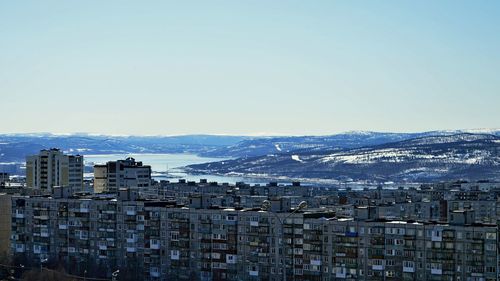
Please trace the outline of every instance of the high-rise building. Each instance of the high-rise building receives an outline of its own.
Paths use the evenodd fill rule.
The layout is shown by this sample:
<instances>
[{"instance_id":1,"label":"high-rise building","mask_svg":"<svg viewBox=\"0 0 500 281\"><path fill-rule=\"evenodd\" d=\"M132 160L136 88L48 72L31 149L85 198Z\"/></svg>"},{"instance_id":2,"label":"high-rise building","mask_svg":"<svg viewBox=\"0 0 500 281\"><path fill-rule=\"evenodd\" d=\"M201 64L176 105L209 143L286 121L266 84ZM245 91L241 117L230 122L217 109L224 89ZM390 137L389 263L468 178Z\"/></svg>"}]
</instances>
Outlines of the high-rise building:
<instances>
[{"instance_id":1,"label":"high-rise building","mask_svg":"<svg viewBox=\"0 0 500 281\"><path fill-rule=\"evenodd\" d=\"M58 149L54 148L47 150L41 150L38 155L28 156L26 159L26 181L28 187L43 189L51 191L54 186L69 187L73 189L81 189L83 184L83 175L84 165L83 156L77 155L66 155Z\"/></svg>"},{"instance_id":2,"label":"high-rise building","mask_svg":"<svg viewBox=\"0 0 500 281\"><path fill-rule=\"evenodd\" d=\"M0 193L0 256L10 253L11 226L11 221L12 217L11 212L12 209L11 204L11 195L3 193Z\"/></svg>"},{"instance_id":3,"label":"high-rise building","mask_svg":"<svg viewBox=\"0 0 500 281\"><path fill-rule=\"evenodd\" d=\"M130 157L124 160L112 161L107 162L105 165L94 165L94 192L98 193L107 192L116 192L121 188L132 188L136 187L141 188L146 188L151 186L151 166L142 164L142 162L137 161L133 158Z\"/></svg>"},{"instance_id":4,"label":"high-rise building","mask_svg":"<svg viewBox=\"0 0 500 281\"><path fill-rule=\"evenodd\" d=\"M0 186L4 186L6 182L8 182L10 178L9 173L1 172L0 173Z\"/></svg>"}]
</instances>

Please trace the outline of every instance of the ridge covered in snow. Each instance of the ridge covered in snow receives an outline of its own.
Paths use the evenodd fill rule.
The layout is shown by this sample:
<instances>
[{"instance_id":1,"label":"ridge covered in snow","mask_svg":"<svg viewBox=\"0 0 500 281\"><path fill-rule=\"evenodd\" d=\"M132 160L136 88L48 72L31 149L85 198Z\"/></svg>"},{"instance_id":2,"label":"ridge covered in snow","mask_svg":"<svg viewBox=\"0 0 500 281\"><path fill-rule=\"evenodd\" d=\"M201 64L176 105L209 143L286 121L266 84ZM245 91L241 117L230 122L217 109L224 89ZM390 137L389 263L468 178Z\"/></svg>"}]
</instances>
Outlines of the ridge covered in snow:
<instances>
[{"instance_id":1,"label":"ridge covered in snow","mask_svg":"<svg viewBox=\"0 0 500 281\"><path fill-rule=\"evenodd\" d=\"M486 134L458 133L460 134L421 137L389 143L356 148L338 149L300 150L288 153L278 153L257 157L248 157L227 161L223 165L219 162L189 166L188 169L202 173L214 173L263 174L271 176L285 176L293 178L305 178L334 179L347 181L352 180L366 180L404 182L415 181L429 181L455 179L500 179L500 137Z\"/></svg>"}]
</instances>

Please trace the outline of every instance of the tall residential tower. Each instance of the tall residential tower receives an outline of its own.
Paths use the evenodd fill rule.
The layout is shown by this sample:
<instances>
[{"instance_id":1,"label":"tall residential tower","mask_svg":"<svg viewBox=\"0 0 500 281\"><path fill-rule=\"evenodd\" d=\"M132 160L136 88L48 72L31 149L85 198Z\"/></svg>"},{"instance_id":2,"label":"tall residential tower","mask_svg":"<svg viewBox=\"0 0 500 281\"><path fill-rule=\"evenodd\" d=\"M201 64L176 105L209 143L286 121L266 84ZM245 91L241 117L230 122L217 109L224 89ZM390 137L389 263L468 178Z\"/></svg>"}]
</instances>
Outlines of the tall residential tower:
<instances>
[{"instance_id":1,"label":"tall residential tower","mask_svg":"<svg viewBox=\"0 0 500 281\"><path fill-rule=\"evenodd\" d=\"M151 186L151 166L142 164L142 162L136 162L134 158L128 158L124 160L112 161L107 162L105 165L94 165L94 190L96 193L109 192L113 193L116 192L121 188L139 187L139 188Z\"/></svg>"},{"instance_id":2,"label":"tall residential tower","mask_svg":"<svg viewBox=\"0 0 500 281\"><path fill-rule=\"evenodd\" d=\"M43 189L50 192L54 186L69 187L75 189L81 189L83 184L83 170L84 172L83 156L77 155L66 155L58 149L54 148L46 150L41 150L39 154L26 157L26 181L28 187Z\"/></svg>"}]
</instances>

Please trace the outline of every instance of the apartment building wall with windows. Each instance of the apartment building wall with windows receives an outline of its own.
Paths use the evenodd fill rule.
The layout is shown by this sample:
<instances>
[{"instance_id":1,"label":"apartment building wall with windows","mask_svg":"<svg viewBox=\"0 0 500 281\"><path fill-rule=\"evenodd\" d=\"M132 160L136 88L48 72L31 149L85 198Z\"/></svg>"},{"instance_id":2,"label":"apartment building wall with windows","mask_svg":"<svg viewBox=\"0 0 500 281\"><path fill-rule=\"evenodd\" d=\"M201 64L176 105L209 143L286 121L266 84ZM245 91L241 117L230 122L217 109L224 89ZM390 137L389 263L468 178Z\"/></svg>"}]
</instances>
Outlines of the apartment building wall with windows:
<instances>
[{"instance_id":1,"label":"apartment building wall with windows","mask_svg":"<svg viewBox=\"0 0 500 281\"><path fill-rule=\"evenodd\" d=\"M481 224L458 218L449 223L342 217L324 210L293 213L264 211L258 208L241 209L229 208L188 208L171 201L147 200L119 200L107 197L83 198L63 198L12 196L11 250L14 256L23 256L35 263L46 258L66 264L70 272L78 273L90 268L98 268L108 274L118 269L137 280L263 280L281 280L285 271L289 280L312 280L316 281L351 280L498 280L498 226L493 224ZM456 212L456 216L467 216L466 212Z\"/></svg>"},{"instance_id":2,"label":"apartment building wall with windows","mask_svg":"<svg viewBox=\"0 0 500 281\"><path fill-rule=\"evenodd\" d=\"M107 162L105 165L94 165L94 192L99 193L106 192L113 193L117 193L120 188L131 188L135 187L140 188L149 188L151 185L151 166L142 164L142 162L138 162L133 158L128 158L124 160L112 161Z\"/></svg>"},{"instance_id":3,"label":"apartment building wall with windows","mask_svg":"<svg viewBox=\"0 0 500 281\"><path fill-rule=\"evenodd\" d=\"M56 186L69 187L76 190L80 190L83 186L83 175L84 165L83 156L77 155L66 155L58 149L53 148L46 150L41 150L39 154L26 157L26 179L27 187L42 189L49 192Z\"/></svg>"}]
</instances>

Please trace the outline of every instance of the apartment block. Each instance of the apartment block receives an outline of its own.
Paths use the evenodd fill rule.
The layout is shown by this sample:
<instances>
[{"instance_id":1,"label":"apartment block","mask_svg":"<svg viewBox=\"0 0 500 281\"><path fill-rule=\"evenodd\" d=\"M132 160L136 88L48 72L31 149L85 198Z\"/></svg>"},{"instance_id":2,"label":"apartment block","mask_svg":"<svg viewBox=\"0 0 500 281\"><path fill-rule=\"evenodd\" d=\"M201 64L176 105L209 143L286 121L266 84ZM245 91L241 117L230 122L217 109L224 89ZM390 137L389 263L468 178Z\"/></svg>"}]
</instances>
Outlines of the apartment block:
<instances>
[{"instance_id":1,"label":"apartment block","mask_svg":"<svg viewBox=\"0 0 500 281\"><path fill-rule=\"evenodd\" d=\"M4 193L0 193L0 255L9 254L10 250L11 226L12 209L11 204L11 195Z\"/></svg>"},{"instance_id":2,"label":"apartment block","mask_svg":"<svg viewBox=\"0 0 500 281\"><path fill-rule=\"evenodd\" d=\"M285 273L288 280L313 280L317 281L348 280L498 280L498 228L496 224L475 223L473 212L465 210L455 210L451 222L440 222L373 218L359 211L352 217L344 217L330 210L314 209L303 212L275 211L258 208L209 207L180 205L174 201L150 200L134 200L129 197L98 196L58 198L44 196L12 196L11 250L14 255L36 263L43 259L65 264L69 272L78 274L95 269L106 277L116 270L136 280L282 280Z\"/></svg>"},{"instance_id":3,"label":"apartment block","mask_svg":"<svg viewBox=\"0 0 500 281\"><path fill-rule=\"evenodd\" d=\"M68 187L74 190L80 190L83 186L83 177L84 165L83 156L77 155L66 155L58 149L52 148L54 149L43 150L42 149L38 155L28 156L26 159L26 179L27 187L45 190L50 193L53 187L57 186Z\"/></svg>"},{"instance_id":4,"label":"apartment block","mask_svg":"<svg viewBox=\"0 0 500 281\"><path fill-rule=\"evenodd\" d=\"M9 173L4 172L0 172L0 186L5 186L6 183L10 181L10 177Z\"/></svg>"},{"instance_id":5,"label":"apartment block","mask_svg":"<svg viewBox=\"0 0 500 281\"><path fill-rule=\"evenodd\" d=\"M142 162L137 161L133 158L130 157L124 160L112 161L107 162L105 165L94 165L94 192L99 193L107 192L112 193L117 193L120 188L131 188L135 187L142 188L149 188L151 185L151 166L142 164Z\"/></svg>"}]
</instances>

